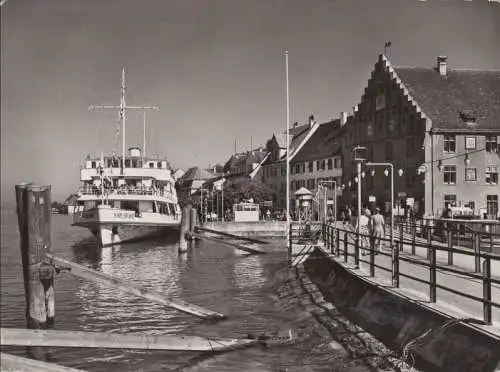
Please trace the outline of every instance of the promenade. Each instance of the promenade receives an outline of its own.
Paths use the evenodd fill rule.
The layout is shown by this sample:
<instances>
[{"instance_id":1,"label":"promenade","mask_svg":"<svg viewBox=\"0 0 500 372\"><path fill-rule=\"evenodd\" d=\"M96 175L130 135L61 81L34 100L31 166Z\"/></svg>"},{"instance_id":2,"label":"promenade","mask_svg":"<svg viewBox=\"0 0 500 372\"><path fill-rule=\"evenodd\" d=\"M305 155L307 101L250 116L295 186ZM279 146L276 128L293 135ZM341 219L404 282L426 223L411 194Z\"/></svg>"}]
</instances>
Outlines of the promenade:
<instances>
[{"instance_id":1,"label":"promenade","mask_svg":"<svg viewBox=\"0 0 500 372\"><path fill-rule=\"evenodd\" d=\"M480 302L443 289L437 288L436 293L436 304L429 301L430 284L418 281L429 281L430 276L429 261L427 257L427 248L418 246L427 242L420 238L416 238L417 245L413 256L412 251L411 237L403 233L403 249L399 251L399 285L398 292L416 299L435 309L457 318L470 318L483 319L483 306ZM473 256L453 252L453 265L448 265L448 252L436 250L436 265L464 272L463 275L436 267L436 285L447 287L454 291L479 298L483 298L483 281L479 272L473 279L465 273L475 273L475 261ZM382 253L374 256L375 260L375 276L371 279L385 286L392 286L391 281L392 254L387 240L386 247L382 247ZM337 222L334 228L339 229L340 249L341 253L337 260L343 260L344 241L347 237L348 256L347 265L354 267L355 261L354 226ZM481 327L488 331L500 335L500 309L493 306L492 311L493 325ZM360 250L359 274L368 277L370 270L370 254L362 255ZM491 259L491 277L500 281L500 261ZM500 303L500 284L491 283L491 297L493 302ZM395 230L394 235L395 242L401 239L400 232ZM447 247L441 242L433 241L433 245L439 247ZM417 280L408 278L402 275L408 275L417 278ZM481 267L484 260L481 258ZM388 233L386 239L390 238Z\"/></svg>"}]
</instances>

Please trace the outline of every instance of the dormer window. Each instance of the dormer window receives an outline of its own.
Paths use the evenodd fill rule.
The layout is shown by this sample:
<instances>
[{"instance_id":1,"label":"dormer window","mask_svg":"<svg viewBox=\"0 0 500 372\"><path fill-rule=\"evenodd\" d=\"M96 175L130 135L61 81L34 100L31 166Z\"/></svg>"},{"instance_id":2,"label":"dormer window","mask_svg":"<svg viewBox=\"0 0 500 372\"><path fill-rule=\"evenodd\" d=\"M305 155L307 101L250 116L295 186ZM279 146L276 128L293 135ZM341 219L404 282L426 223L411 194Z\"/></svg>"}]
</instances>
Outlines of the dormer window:
<instances>
[{"instance_id":1,"label":"dormer window","mask_svg":"<svg viewBox=\"0 0 500 372\"><path fill-rule=\"evenodd\" d=\"M460 111L459 114L460 119L467 125L473 126L477 125L476 121L477 117L477 113L471 110L463 110L465 111Z\"/></svg>"}]
</instances>

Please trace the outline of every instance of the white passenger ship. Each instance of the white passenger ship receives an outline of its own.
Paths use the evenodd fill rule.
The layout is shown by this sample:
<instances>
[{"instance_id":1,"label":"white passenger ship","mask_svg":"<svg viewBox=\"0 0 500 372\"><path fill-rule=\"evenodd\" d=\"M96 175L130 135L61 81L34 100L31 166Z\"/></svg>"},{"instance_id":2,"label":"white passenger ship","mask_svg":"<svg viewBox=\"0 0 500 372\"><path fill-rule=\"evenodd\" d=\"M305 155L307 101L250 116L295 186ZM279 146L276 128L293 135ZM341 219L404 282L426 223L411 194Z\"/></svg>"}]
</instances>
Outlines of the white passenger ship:
<instances>
[{"instance_id":1,"label":"white passenger ship","mask_svg":"<svg viewBox=\"0 0 500 372\"><path fill-rule=\"evenodd\" d=\"M92 159L88 157L82 169L80 178L82 185L77 194L73 225L88 228L98 239L102 246L106 246L164 235L180 228L181 213L178 201L172 172L166 160L148 158L143 155L138 147L129 148L128 154L125 153L125 131L126 109L157 109L156 107L134 106L126 106L125 101L125 73L123 69L122 76L122 90L120 106L91 106L91 108L118 109L122 124L122 138L123 152L121 159L114 155L106 157L102 156L98 159ZM145 131L144 133L144 148L145 146Z\"/></svg>"}]
</instances>

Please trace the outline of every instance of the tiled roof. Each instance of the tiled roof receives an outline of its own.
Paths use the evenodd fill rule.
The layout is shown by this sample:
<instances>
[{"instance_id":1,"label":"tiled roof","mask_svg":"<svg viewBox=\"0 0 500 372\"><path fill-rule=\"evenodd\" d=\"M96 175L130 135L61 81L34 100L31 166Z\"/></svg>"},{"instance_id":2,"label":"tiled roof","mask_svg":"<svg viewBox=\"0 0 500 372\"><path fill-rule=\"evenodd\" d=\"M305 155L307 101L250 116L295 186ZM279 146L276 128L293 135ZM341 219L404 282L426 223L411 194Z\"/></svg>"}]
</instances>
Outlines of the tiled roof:
<instances>
[{"instance_id":1,"label":"tiled roof","mask_svg":"<svg viewBox=\"0 0 500 372\"><path fill-rule=\"evenodd\" d=\"M291 136L295 136L298 135L307 130L310 128L310 124L302 124L304 125L297 126L290 128L290 134Z\"/></svg>"},{"instance_id":2,"label":"tiled roof","mask_svg":"<svg viewBox=\"0 0 500 372\"><path fill-rule=\"evenodd\" d=\"M476 126L472 127L474 131L488 130L495 129L500 130L500 71L484 71L456 70L448 69L447 76L442 76L433 68L410 68L394 67L395 72L409 92L411 97L416 101L426 115L431 119L434 130L471 130L470 126L462 119L464 115L471 114L476 117Z\"/></svg>"},{"instance_id":3,"label":"tiled roof","mask_svg":"<svg viewBox=\"0 0 500 372\"><path fill-rule=\"evenodd\" d=\"M200 180L206 180L211 178L214 177L214 174L200 167L191 167L193 168L189 168L186 172L179 180L185 182L185 181Z\"/></svg>"},{"instance_id":4,"label":"tiled roof","mask_svg":"<svg viewBox=\"0 0 500 372\"><path fill-rule=\"evenodd\" d=\"M291 142L289 147L290 155L293 156L293 155L296 150L301 144L309 133L312 128L309 124L308 124L297 127L294 129L300 128L300 130L296 130L293 135L290 142ZM286 154L280 159L282 160L286 159ZM291 133L292 135L292 131L291 129Z\"/></svg>"},{"instance_id":5,"label":"tiled roof","mask_svg":"<svg viewBox=\"0 0 500 372\"><path fill-rule=\"evenodd\" d=\"M341 152L341 143L340 136L343 129L340 125L340 120L337 119L326 123L321 124L295 156L292 162L300 162L328 158L338 154Z\"/></svg>"}]
</instances>

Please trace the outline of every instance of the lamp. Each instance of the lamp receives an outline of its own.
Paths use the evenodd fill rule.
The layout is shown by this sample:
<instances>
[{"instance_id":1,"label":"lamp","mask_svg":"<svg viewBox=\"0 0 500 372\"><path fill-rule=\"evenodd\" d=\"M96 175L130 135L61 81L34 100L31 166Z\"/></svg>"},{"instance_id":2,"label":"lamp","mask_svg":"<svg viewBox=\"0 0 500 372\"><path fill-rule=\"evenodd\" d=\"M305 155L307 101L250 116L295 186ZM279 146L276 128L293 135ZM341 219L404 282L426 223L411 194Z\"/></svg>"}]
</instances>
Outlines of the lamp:
<instances>
[{"instance_id":1,"label":"lamp","mask_svg":"<svg viewBox=\"0 0 500 372\"><path fill-rule=\"evenodd\" d=\"M384 175L387 176L389 175L389 170L387 169L384 170Z\"/></svg>"},{"instance_id":2,"label":"lamp","mask_svg":"<svg viewBox=\"0 0 500 372\"><path fill-rule=\"evenodd\" d=\"M465 157L464 162L467 167L470 166L471 161L468 154L466 154Z\"/></svg>"},{"instance_id":3,"label":"lamp","mask_svg":"<svg viewBox=\"0 0 500 372\"><path fill-rule=\"evenodd\" d=\"M351 187L351 181L348 182L348 187Z\"/></svg>"},{"instance_id":4,"label":"lamp","mask_svg":"<svg viewBox=\"0 0 500 372\"><path fill-rule=\"evenodd\" d=\"M357 175L354 179L355 183L358 183L358 178Z\"/></svg>"},{"instance_id":5,"label":"lamp","mask_svg":"<svg viewBox=\"0 0 500 372\"><path fill-rule=\"evenodd\" d=\"M372 177L375 176L375 169L372 169L371 171L371 175Z\"/></svg>"},{"instance_id":6,"label":"lamp","mask_svg":"<svg viewBox=\"0 0 500 372\"><path fill-rule=\"evenodd\" d=\"M401 177L403 174L403 169L399 169L398 172L399 176Z\"/></svg>"},{"instance_id":7,"label":"lamp","mask_svg":"<svg viewBox=\"0 0 500 372\"><path fill-rule=\"evenodd\" d=\"M439 160L438 163L438 168L441 173L444 169L444 166L441 160Z\"/></svg>"},{"instance_id":8,"label":"lamp","mask_svg":"<svg viewBox=\"0 0 500 372\"><path fill-rule=\"evenodd\" d=\"M342 190L345 189L345 184L342 184L341 187Z\"/></svg>"},{"instance_id":9,"label":"lamp","mask_svg":"<svg viewBox=\"0 0 500 372\"><path fill-rule=\"evenodd\" d=\"M364 178L365 178L366 174L364 171L361 173L361 177Z\"/></svg>"}]
</instances>

